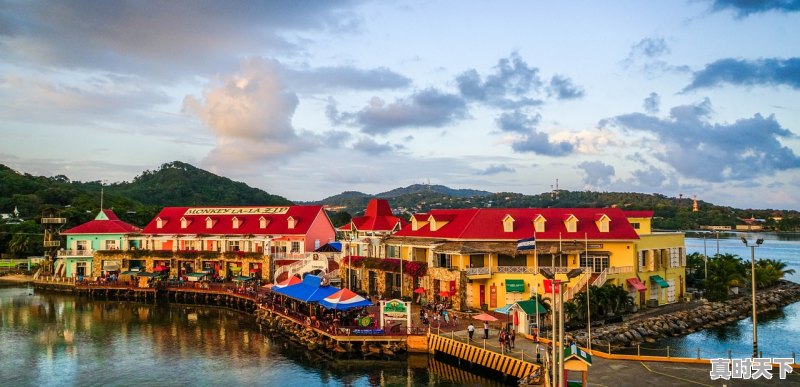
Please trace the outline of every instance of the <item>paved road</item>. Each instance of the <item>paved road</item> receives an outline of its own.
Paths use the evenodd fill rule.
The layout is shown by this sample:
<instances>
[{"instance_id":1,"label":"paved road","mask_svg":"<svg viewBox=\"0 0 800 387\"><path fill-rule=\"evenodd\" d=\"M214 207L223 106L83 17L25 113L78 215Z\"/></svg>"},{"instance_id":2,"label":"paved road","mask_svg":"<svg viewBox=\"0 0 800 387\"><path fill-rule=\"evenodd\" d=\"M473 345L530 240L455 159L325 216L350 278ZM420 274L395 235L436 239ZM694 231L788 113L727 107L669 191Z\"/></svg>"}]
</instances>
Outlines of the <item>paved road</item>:
<instances>
[{"instance_id":1,"label":"paved road","mask_svg":"<svg viewBox=\"0 0 800 387\"><path fill-rule=\"evenodd\" d=\"M711 380L710 376L711 366L704 364L692 364L657 362L647 362L624 360L611 360L593 356L593 365L589 368L588 381L589 386L613 387L620 386L794 386L800 386L800 369L788 375L785 380L779 380L777 371L773 372L772 380L763 379L751 380L732 379L728 380ZM510 355L529 361L535 361L537 346L533 341L518 336ZM474 345L480 346L497 352L501 351L497 338L497 330L491 330L489 340L483 340L483 331L476 329ZM468 337L466 331L460 331L442 333L443 336L452 337L465 343ZM546 348L540 344L538 350L543 352Z\"/></svg>"}]
</instances>

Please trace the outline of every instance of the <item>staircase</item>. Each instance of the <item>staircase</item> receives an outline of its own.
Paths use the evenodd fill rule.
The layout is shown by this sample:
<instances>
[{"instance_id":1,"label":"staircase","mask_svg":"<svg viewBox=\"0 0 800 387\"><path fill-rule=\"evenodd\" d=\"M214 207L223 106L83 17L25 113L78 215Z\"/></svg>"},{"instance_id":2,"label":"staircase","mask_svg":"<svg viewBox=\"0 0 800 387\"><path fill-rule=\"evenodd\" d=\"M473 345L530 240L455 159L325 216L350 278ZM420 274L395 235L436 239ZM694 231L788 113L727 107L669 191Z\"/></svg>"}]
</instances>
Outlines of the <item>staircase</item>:
<instances>
[{"instance_id":1,"label":"staircase","mask_svg":"<svg viewBox=\"0 0 800 387\"><path fill-rule=\"evenodd\" d=\"M298 275L302 278L303 274L315 271L320 271L325 275L328 271L328 260L324 258L322 259L305 259L286 265L276 268L275 273L275 280L276 282L283 278L283 279L288 278L294 275Z\"/></svg>"},{"instance_id":2,"label":"staircase","mask_svg":"<svg viewBox=\"0 0 800 387\"><path fill-rule=\"evenodd\" d=\"M575 294L579 293L587 284L591 275L591 274L588 270L584 270L578 278L576 283L567 290L564 295L564 302L568 301L574 298Z\"/></svg>"},{"instance_id":3,"label":"staircase","mask_svg":"<svg viewBox=\"0 0 800 387\"><path fill-rule=\"evenodd\" d=\"M592 278L589 283L593 286L600 287L604 285L607 280L608 270L608 268L604 268L602 272L598 273L593 273Z\"/></svg>"}]
</instances>

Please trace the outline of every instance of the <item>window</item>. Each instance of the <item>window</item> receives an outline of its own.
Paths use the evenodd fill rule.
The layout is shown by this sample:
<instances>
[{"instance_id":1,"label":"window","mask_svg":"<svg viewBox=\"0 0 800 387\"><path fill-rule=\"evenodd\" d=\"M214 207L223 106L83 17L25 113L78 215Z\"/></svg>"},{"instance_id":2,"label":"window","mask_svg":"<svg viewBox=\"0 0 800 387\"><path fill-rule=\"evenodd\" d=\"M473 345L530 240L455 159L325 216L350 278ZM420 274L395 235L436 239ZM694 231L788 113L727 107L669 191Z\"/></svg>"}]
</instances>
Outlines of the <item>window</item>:
<instances>
[{"instance_id":1,"label":"window","mask_svg":"<svg viewBox=\"0 0 800 387\"><path fill-rule=\"evenodd\" d=\"M636 222L631 222L633 223L630 223L633 228L637 230L640 229L640 223Z\"/></svg>"},{"instance_id":2,"label":"window","mask_svg":"<svg viewBox=\"0 0 800 387\"><path fill-rule=\"evenodd\" d=\"M104 245L104 249L107 250L116 250L118 249L118 245L116 240L106 240Z\"/></svg>"},{"instance_id":3,"label":"window","mask_svg":"<svg viewBox=\"0 0 800 387\"><path fill-rule=\"evenodd\" d=\"M437 262L436 267L449 268L451 268L451 256L447 254L438 254L437 257L436 264Z\"/></svg>"},{"instance_id":4,"label":"window","mask_svg":"<svg viewBox=\"0 0 800 387\"><path fill-rule=\"evenodd\" d=\"M228 251L239 251L240 249L239 241L228 241Z\"/></svg>"},{"instance_id":5,"label":"window","mask_svg":"<svg viewBox=\"0 0 800 387\"><path fill-rule=\"evenodd\" d=\"M510 215L506 215L502 220L503 224L503 228L504 232L513 232L514 230L514 219Z\"/></svg>"},{"instance_id":6,"label":"window","mask_svg":"<svg viewBox=\"0 0 800 387\"><path fill-rule=\"evenodd\" d=\"M240 222L238 218L237 217L233 217L232 220L232 228L234 229L238 229L240 225Z\"/></svg>"},{"instance_id":7,"label":"window","mask_svg":"<svg viewBox=\"0 0 800 387\"><path fill-rule=\"evenodd\" d=\"M388 247L387 245L387 251L386 253L388 258L400 258L398 253L399 251L398 247L396 246L389 245Z\"/></svg>"},{"instance_id":8,"label":"window","mask_svg":"<svg viewBox=\"0 0 800 387\"><path fill-rule=\"evenodd\" d=\"M609 267L609 257L601 255L586 255L581 255L580 264L581 267L588 267L592 272L597 273L601 272Z\"/></svg>"},{"instance_id":9,"label":"window","mask_svg":"<svg viewBox=\"0 0 800 387\"><path fill-rule=\"evenodd\" d=\"M518 256L514 256L503 254L498 254L497 259L497 266L526 266L526 260L525 256L520 255Z\"/></svg>"},{"instance_id":10,"label":"window","mask_svg":"<svg viewBox=\"0 0 800 387\"><path fill-rule=\"evenodd\" d=\"M484 262L484 254L473 254L471 255L470 256L470 267L484 267L485 263Z\"/></svg>"},{"instance_id":11,"label":"window","mask_svg":"<svg viewBox=\"0 0 800 387\"><path fill-rule=\"evenodd\" d=\"M294 253L299 253L300 251L300 242L298 241L292 241L291 244L291 252Z\"/></svg>"},{"instance_id":12,"label":"window","mask_svg":"<svg viewBox=\"0 0 800 387\"><path fill-rule=\"evenodd\" d=\"M76 250L80 251L87 250L88 248L88 241L77 241L76 244Z\"/></svg>"},{"instance_id":13,"label":"window","mask_svg":"<svg viewBox=\"0 0 800 387\"><path fill-rule=\"evenodd\" d=\"M639 270L641 271L645 270L646 264L647 266L646 259L646 251L640 251L639 254Z\"/></svg>"}]
</instances>

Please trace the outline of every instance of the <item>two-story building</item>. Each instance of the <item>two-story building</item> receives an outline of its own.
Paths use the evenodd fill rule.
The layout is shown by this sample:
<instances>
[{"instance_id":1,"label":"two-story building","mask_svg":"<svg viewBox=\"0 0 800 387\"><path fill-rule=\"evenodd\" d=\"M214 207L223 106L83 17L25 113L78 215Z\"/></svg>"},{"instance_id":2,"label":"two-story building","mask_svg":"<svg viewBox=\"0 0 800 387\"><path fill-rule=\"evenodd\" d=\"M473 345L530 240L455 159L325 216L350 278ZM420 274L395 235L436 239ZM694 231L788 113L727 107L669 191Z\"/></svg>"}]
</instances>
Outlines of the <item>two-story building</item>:
<instances>
[{"instance_id":1,"label":"two-story building","mask_svg":"<svg viewBox=\"0 0 800 387\"><path fill-rule=\"evenodd\" d=\"M183 275L204 270L214 276L229 278L237 276L253 276L270 280L270 264L287 264L306 258L308 253L335 239L335 230L329 218L321 206L221 206L217 207L166 207L145 227L139 241L145 251L132 254L126 262L125 268L139 267L148 271L160 265L170 268L170 275Z\"/></svg>"},{"instance_id":2,"label":"two-story building","mask_svg":"<svg viewBox=\"0 0 800 387\"><path fill-rule=\"evenodd\" d=\"M120 272L122 265L121 259L94 259L94 252L99 251L113 251L135 249L139 247L138 237L143 229L120 220L112 210L101 210L93 220L60 233L66 236L66 245L64 249L58 251L56 265L56 274L68 277L87 277Z\"/></svg>"},{"instance_id":3,"label":"two-story building","mask_svg":"<svg viewBox=\"0 0 800 387\"><path fill-rule=\"evenodd\" d=\"M412 289L425 289L426 299L435 299L443 295L451 299L456 308L473 308L494 309L544 292L542 268L549 268L560 279L567 279L566 274L572 269L581 269L582 273L567 285L565 301L590 284L597 286L609 283L625 286L637 305L670 303L682 296L685 288L685 257L683 233L652 233L651 226L652 211L625 212L616 208L518 208L512 209L484 208L479 209L438 209L412 216L410 227L404 227L385 240L389 257L428 263L427 275L416 283L403 283L405 295ZM534 237L536 242L534 250L517 251L517 241Z\"/></svg>"}]
</instances>

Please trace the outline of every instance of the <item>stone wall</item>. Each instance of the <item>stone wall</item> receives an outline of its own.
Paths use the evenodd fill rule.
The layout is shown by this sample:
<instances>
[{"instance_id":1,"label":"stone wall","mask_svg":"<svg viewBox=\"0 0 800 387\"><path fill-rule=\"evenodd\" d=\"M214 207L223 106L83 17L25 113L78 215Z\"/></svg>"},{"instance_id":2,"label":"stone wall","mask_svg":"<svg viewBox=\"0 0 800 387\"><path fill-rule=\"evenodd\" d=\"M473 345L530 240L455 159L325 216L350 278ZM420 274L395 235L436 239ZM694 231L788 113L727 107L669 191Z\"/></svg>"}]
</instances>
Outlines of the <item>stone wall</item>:
<instances>
[{"instance_id":1,"label":"stone wall","mask_svg":"<svg viewBox=\"0 0 800 387\"><path fill-rule=\"evenodd\" d=\"M601 348L622 346L634 346L643 342L654 342L659 339L669 336L682 336L700 330L716 327L750 317L752 313L751 297L749 295L722 302L699 302L695 305L687 304L687 309L652 317L616 324L592 328L592 344ZM800 300L800 285L792 282L785 281L780 284L771 288L760 291L756 296L757 311L762 312L774 310ZM587 334L586 330L570 332L570 336L582 345L586 345Z\"/></svg>"}]
</instances>

